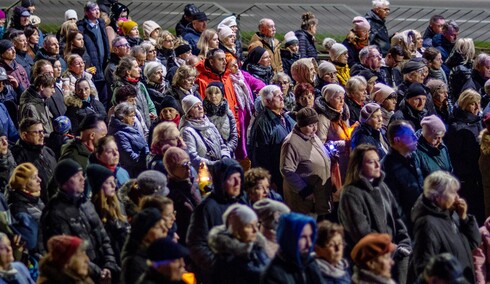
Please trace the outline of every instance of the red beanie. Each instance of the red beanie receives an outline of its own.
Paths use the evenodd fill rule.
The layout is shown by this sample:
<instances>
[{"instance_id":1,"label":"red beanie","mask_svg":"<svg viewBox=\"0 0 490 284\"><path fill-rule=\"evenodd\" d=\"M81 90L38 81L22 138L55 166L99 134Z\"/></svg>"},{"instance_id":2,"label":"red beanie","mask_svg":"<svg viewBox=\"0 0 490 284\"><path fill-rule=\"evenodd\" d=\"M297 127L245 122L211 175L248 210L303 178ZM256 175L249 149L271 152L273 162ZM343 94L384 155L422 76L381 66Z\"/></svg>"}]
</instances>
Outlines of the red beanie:
<instances>
[{"instance_id":1,"label":"red beanie","mask_svg":"<svg viewBox=\"0 0 490 284\"><path fill-rule=\"evenodd\" d=\"M50 254L53 261L58 267L63 267L76 252L81 244L82 244L83 240L74 236L60 235L58 236L54 236L49 239L48 244L48 253Z\"/></svg>"}]
</instances>

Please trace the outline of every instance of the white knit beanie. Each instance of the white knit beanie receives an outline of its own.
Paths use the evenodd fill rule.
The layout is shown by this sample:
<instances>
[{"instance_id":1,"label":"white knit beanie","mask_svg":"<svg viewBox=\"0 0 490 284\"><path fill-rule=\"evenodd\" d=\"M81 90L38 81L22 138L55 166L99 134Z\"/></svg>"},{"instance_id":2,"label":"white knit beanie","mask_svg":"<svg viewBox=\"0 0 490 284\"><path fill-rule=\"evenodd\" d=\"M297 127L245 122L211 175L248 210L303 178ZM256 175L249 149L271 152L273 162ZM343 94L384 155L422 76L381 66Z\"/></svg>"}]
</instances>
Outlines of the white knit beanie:
<instances>
[{"instance_id":1,"label":"white knit beanie","mask_svg":"<svg viewBox=\"0 0 490 284\"><path fill-rule=\"evenodd\" d=\"M78 20L78 17L76 11L72 9L68 9L70 10L65 11L65 16L64 14L65 21L67 21L71 19L74 19Z\"/></svg>"},{"instance_id":2,"label":"white knit beanie","mask_svg":"<svg viewBox=\"0 0 490 284\"><path fill-rule=\"evenodd\" d=\"M218 36L220 41L222 41L226 38L234 33L230 27L226 26L221 26L218 31Z\"/></svg>"},{"instance_id":3,"label":"white knit beanie","mask_svg":"<svg viewBox=\"0 0 490 284\"><path fill-rule=\"evenodd\" d=\"M146 37L150 37L151 33L155 30L157 29L161 29L160 25L159 25L155 22L151 20L147 20L149 21L145 21L142 26L144 33Z\"/></svg>"},{"instance_id":4,"label":"white knit beanie","mask_svg":"<svg viewBox=\"0 0 490 284\"><path fill-rule=\"evenodd\" d=\"M187 115L194 105L202 101L200 99L193 95L186 95L182 100L182 105L185 115Z\"/></svg>"},{"instance_id":5,"label":"white knit beanie","mask_svg":"<svg viewBox=\"0 0 490 284\"><path fill-rule=\"evenodd\" d=\"M343 44L339 43L334 43L330 49L329 53L332 61L337 61L338 57L344 53L348 51L346 47Z\"/></svg>"},{"instance_id":6,"label":"white knit beanie","mask_svg":"<svg viewBox=\"0 0 490 284\"><path fill-rule=\"evenodd\" d=\"M240 228L254 221L258 220L257 214L249 207L245 205L239 204L235 204L228 207L228 208L223 215L223 222L230 233L236 232Z\"/></svg>"},{"instance_id":7,"label":"white knit beanie","mask_svg":"<svg viewBox=\"0 0 490 284\"><path fill-rule=\"evenodd\" d=\"M155 61L150 61L145 63L144 72L145 77L147 78L151 78L151 76L159 69L157 68L162 68L164 78L166 76L167 72L166 67L159 62Z\"/></svg>"},{"instance_id":8,"label":"white knit beanie","mask_svg":"<svg viewBox=\"0 0 490 284\"><path fill-rule=\"evenodd\" d=\"M218 25L218 29L219 29L223 26L227 26L229 27L233 26L237 26L236 17L237 16L229 16L221 21Z\"/></svg>"},{"instance_id":9,"label":"white knit beanie","mask_svg":"<svg viewBox=\"0 0 490 284\"><path fill-rule=\"evenodd\" d=\"M325 77L323 76L330 73L337 72L335 65L330 62L326 61L322 61L322 62L318 67L318 74L320 78L321 78Z\"/></svg>"},{"instance_id":10,"label":"white knit beanie","mask_svg":"<svg viewBox=\"0 0 490 284\"><path fill-rule=\"evenodd\" d=\"M284 37L285 45L287 48L290 45L296 44L300 42L293 31L289 31L291 32L286 33Z\"/></svg>"}]
</instances>

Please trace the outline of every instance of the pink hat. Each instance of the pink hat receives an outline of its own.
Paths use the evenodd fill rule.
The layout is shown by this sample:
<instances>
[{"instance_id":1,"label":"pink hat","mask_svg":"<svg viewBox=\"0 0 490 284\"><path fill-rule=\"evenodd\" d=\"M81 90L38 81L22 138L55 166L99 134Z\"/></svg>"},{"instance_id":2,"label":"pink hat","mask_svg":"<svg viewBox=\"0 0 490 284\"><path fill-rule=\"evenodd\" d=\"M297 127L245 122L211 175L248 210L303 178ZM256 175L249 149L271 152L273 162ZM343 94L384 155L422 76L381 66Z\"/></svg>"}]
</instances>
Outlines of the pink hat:
<instances>
[{"instance_id":1,"label":"pink hat","mask_svg":"<svg viewBox=\"0 0 490 284\"><path fill-rule=\"evenodd\" d=\"M438 116L434 115L429 115L431 116L427 116L422 119L420 124L422 126L426 125L432 132L432 133L436 134L441 132L445 133L446 131L446 127L443 122Z\"/></svg>"},{"instance_id":2,"label":"pink hat","mask_svg":"<svg viewBox=\"0 0 490 284\"><path fill-rule=\"evenodd\" d=\"M353 26L353 30L357 31L358 30L365 30L369 31L371 27L370 26L369 22L364 17L360 16L355 16L352 22Z\"/></svg>"}]
</instances>

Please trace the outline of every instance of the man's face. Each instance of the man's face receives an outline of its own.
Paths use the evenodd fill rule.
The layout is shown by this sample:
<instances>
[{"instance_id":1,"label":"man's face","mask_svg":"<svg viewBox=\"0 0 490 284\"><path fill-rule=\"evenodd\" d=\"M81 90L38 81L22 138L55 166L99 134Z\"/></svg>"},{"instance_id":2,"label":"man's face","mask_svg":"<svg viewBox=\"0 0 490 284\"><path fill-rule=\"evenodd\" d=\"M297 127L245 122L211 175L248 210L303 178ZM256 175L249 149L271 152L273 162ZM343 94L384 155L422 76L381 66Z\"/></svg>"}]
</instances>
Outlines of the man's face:
<instances>
[{"instance_id":1,"label":"man's face","mask_svg":"<svg viewBox=\"0 0 490 284\"><path fill-rule=\"evenodd\" d=\"M267 37L274 37L276 32L276 29L274 21L270 20L266 20L261 27L261 31L260 32Z\"/></svg>"},{"instance_id":2,"label":"man's face","mask_svg":"<svg viewBox=\"0 0 490 284\"><path fill-rule=\"evenodd\" d=\"M191 22L194 28L197 32L202 33L205 29L206 31L207 25L207 21L203 21L195 20Z\"/></svg>"},{"instance_id":3,"label":"man's face","mask_svg":"<svg viewBox=\"0 0 490 284\"><path fill-rule=\"evenodd\" d=\"M55 55L59 54L59 45L58 41L55 37L51 37L46 41L45 42L44 47L46 51L49 55Z\"/></svg>"},{"instance_id":4,"label":"man's face","mask_svg":"<svg viewBox=\"0 0 490 284\"><path fill-rule=\"evenodd\" d=\"M488 58L487 58L482 66L478 70L480 74L485 80L490 78L490 57Z\"/></svg>"},{"instance_id":5,"label":"man's face","mask_svg":"<svg viewBox=\"0 0 490 284\"><path fill-rule=\"evenodd\" d=\"M387 54L385 61L386 65L392 68L394 68L398 66L402 61L403 63L403 56L401 55L392 56L392 54Z\"/></svg>"},{"instance_id":6,"label":"man's face","mask_svg":"<svg viewBox=\"0 0 490 284\"><path fill-rule=\"evenodd\" d=\"M442 30L444 23L445 25L445 20L443 19L441 19L436 21L432 23L431 22L430 28L431 26L432 31L438 34L442 34Z\"/></svg>"},{"instance_id":7,"label":"man's face","mask_svg":"<svg viewBox=\"0 0 490 284\"><path fill-rule=\"evenodd\" d=\"M21 50L19 51L26 52L27 50L27 39L25 35L24 34L20 34L22 35L17 36L13 41L14 46L16 50Z\"/></svg>"},{"instance_id":8,"label":"man's face","mask_svg":"<svg viewBox=\"0 0 490 284\"><path fill-rule=\"evenodd\" d=\"M273 93L272 99L268 100L267 102L267 106L270 110L279 112L283 110L284 108L284 102L283 93L279 90Z\"/></svg>"},{"instance_id":9,"label":"man's face","mask_svg":"<svg viewBox=\"0 0 490 284\"><path fill-rule=\"evenodd\" d=\"M144 66L146 59L146 52L144 53L140 53L135 56L137 62L140 67Z\"/></svg>"},{"instance_id":10,"label":"man's face","mask_svg":"<svg viewBox=\"0 0 490 284\"><path fill-rule=\"evenodd\" d=\"M232 174L225 180L224 188L227 196L232 198L236 197L240 195L241 187L241 173L237 172L236 172Z\"/></svg>"},{"instance_id":11,"label":"man's face","mask_svg":"<svg viewBox=\"0 0 490 284\"><path fill-rule=\"evenodd\" d=\"M310 224L306 224L303 228L302 232L298 241L298 249L300 254L303 255L307 255L310 251L310 250L313 245L313 230Z\"/></svg>"},{"instance_id":12,"label":"man's face","mask_svg":"<svg viewBox=\"0 0 490 284\"><path fill-rule=\"evenodd\" d=\"M412 127L410 126L406 126L402 128L402 130L397 135L394 139L395 144L396 144L405 151L410 153L413 152L417 149L417 142L418 140Z\"/></svg>"},{"instance_id":13,"label":"man's face","mask_svg":"<svg viewBox=\"0 0 490 284\"><path fill-rule=\"evenodd\" d=\"M98 5L97 4L94 8L90 9L85 12L86 15L89 20L94 20L99 18L100 16L100 10Z\"/></svg>"},{"instance_id":14,"label":"man's face","mask_svg":"<svg viewBox=\"0 0 490 284\"><path fill-rule=\"evenodd\" d=\"M40 122L39 124L31 125L33 126L29 127L27 131L21 133L21 137L23 141L29 144L34 145L42 145L44 144L44 140L45 134L43 126Z\"/></svg>"},{"instance_id":15,"label":"man's face","mask_svg":"<svg viewBox=\"0 0 490 284\"><path fill-rule=\"evenodd\" d=\"M215 53L214 57L210 59L209 60L210 65L217 71L220 73L223 73L226 69L226 57L224 52L219 52Z\"/></svg>"},{"instance_id":16,"label":"man's face","mask_svg":"<svg viewBox=\"0 0 490 284\"><path fill-rule=\"evenodd\" d=\"M365 61L365 66L372 70L379 70L380 66L381 68L382 57L378 50L376 49L371 49Z\"/></svg>"},{"instance_id":17,"label":"man's face","mask_svg":"<svg viewBox=\"0 0 490 284\"><path fill-rule=\"evenodd\" d=\"M7 154L8 150L8 140L7 136L1 136L0 139L0 154L4 155Z\"/></svg>"},{"instance_id":18,"label":"man's face","mask_svg":"<svg viewBox=\"0 0 490 284\"><path fill-rule=\"evenodd\" d=\"M385 20L389 14L390 12L390 6L388 5L385 5L378 7L374 9L374 12L383 20Z\"/></svg>"},{"instance_id":19,"label":"man's face","mask_svg":"<svg viewBox=\"0 0 490 284\"><path fill-rule=\"evenodd\" d=\"M424 95L420 95L406 99L407 103L414 109L418 111L422 111L424 108L426 103L427 97Z\"/></svg>"},{"instance_id":20,"label":"man's face","mask_svg":"<svg viewBox=\"0 0 490 284\"><path fill-rule=\"evenodd\" d=\"M458 37L459 31L457 31L453 28L452 27L448 27L447 31L443 34L444 36L449 42L454 43L455 43Z\"/></svg>"},{"instance_id":21,"label":"man's face","mask_svg":"<svg viewBox=\"0 0 490 284\"><path fill-rule=\"evenodd\" d=\"M130 45L129 44L125 38L123 38L117 42L113 47L114 52L117 56L121 58L129 54L130 49Z\"/></svg>"},{"instance_id":22,"label":"man's face","mask_svg":"<svg viewBox=\"0 0 490 284\"><path fill-rule=\"evenodd\" d=\"M79 196L84 192L85 182L85 178L83 172L84 171L79 171L79 172L72 176L62 185L62 189L68 194L72 196Z\"/></svg>"}]
</instances>

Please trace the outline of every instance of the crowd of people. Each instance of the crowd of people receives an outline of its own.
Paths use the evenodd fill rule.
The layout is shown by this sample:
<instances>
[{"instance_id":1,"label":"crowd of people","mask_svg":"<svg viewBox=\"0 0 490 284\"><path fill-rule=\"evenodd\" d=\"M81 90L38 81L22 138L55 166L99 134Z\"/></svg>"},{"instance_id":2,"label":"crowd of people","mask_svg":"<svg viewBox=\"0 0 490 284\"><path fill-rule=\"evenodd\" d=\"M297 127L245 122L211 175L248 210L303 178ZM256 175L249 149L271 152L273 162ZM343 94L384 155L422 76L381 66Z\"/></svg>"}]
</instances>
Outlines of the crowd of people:
<instances>
[{"instance_id":1,"label":"crowd of people","mask_svg":"<svg viewBox=\"0 0 490 284\"><path fill-rule=\"evenodd\" d=\"M279 41L273 19L259 19L258 30L248 42L242 41L236 16L224 17L216 27L207 27L208 15L193 4L186 5L179 23L158 23L150 19L133 19L129 7L115 0L86 1L83 15L68 9L56 35L40 30L41 17L36 15L37 0L23 0L7 14L0 12L0 283L289 283L487 283L490 279L490 153L490 55L476 51L472 38L460 38L458 23L441 15L432 15L426 30L387 31L391 4L386 0L372 0L372 8L363 16L354 17L343 41L317 38L318 19L309 11L298 19L299 29L285 34Z\"/></svg>"}]
</instances>

